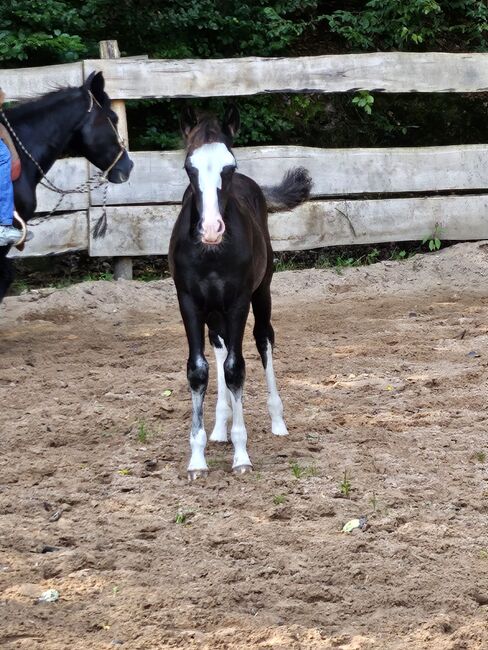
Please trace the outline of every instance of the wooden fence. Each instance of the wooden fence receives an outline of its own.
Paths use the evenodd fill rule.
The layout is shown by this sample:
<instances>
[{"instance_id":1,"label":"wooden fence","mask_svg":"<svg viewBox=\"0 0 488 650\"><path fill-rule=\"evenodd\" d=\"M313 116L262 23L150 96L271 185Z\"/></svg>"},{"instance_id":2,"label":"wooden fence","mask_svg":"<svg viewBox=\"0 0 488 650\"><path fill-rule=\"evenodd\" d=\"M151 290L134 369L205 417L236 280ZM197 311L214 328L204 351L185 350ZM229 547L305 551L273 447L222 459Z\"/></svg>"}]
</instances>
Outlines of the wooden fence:
<instances>
[{"instance_id":1,"label":"wooden fence","mask_svg":"<svg viewBox=\"0 0 488 650\"><path fill-rule=\"evenodd\" d=\"M274 250L301 250L325 246L415 240L433 232L439 223L444 239L488 239L488 144L439 147L347 149L322 149L292 146L235 148L239 170L264 184L276 183L287 168L301 164L310 170L314 183L311 201L292 212L269 216ZM79 85L92 70L103 70L109 95L116 100L171 97L233 96L281 92L294 93L352 92L362 89L379 92L488 92L488 54L400 53L377 53L293 58L247 58L224 60L153 60L138 58L89 60L64 65L1 71L0 83L11 100L66 84ZM107 206L108 226L106 238L95 240L91 229L101 213L102 195L100 189L88 195L69 195L62 204L63 212L46 219L38 218L31 222L35 237L22 254L14 251L13 256L36 256L87 249L92 256L130 256L166 253L172 228L187 181L181 151L159 152L131 152L135 166L129 183L109 186ZM68 188L84 181L93 171L84 159L64 159L57 162L48 176L58 185ZM41 187L38 193L38 212L48 212L58 198Z\"/></svg>"}]
</instances>

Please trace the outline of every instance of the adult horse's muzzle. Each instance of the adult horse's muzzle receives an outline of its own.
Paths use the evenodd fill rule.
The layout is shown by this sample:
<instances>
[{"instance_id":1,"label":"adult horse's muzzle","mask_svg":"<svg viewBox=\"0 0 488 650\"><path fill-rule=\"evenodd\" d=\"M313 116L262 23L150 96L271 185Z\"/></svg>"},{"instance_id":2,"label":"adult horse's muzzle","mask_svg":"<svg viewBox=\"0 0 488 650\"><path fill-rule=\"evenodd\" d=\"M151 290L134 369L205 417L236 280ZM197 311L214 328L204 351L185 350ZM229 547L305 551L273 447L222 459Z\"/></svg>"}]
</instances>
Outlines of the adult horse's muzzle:
<instances>
[{"instance_id":1,"label":"adult horse's muzzle","mask_svg":"<svg viewBox=\"0 0 488 650\"><path fill-rule=\"evenodd\" d=\"M114 167L110 171L107 176L108 181L112 183L118 184L126 182L129 178L131 172L134 166L133 162L128 155L126 151L124 154Z\"/></svg>"}]
</instances>

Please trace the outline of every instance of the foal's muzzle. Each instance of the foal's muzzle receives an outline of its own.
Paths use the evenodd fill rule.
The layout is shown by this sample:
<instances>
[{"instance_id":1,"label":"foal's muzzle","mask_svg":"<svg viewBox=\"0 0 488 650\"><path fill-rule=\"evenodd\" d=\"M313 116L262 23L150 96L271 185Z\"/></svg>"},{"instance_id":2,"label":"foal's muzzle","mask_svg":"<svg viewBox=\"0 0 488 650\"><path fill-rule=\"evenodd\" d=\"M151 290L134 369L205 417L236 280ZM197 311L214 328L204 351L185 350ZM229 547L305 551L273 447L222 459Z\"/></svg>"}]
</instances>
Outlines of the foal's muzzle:
<instances>
[{"instance_id":1,"label":"foal's muzzle","mask_svg":"<svg viewBox=\"0 0 488 650\"><path fill-rule=\"evenodd\" d=\"M204 219L202 223L201 232L201 240L203 244L210 245L217 245L221 243L223 235L225 231L225 225L223 220L220 216L209 219Z\"/></svg>"}]
</instances>

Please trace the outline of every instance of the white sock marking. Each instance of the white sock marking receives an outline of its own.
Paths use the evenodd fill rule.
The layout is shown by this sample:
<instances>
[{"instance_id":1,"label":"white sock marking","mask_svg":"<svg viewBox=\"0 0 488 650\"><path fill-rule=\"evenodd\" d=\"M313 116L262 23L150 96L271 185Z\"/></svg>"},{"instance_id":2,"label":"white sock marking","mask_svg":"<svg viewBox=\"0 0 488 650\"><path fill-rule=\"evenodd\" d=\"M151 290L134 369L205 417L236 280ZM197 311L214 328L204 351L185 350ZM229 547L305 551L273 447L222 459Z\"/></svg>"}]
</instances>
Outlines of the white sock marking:
<instances>
[{"instance_id":1,"label":"white sock marking","mask_svg":"<svg viewBox=\"0 0 488 650\"><path fill-rule=\"evenodd\" d=\"M233 420L231 432L231 438L234 448L234 453L233 468L244 466L253 467L246 449L247 437L247 433L244 422L242 400L242 392L239 392L236 398L231 391L230 396L233 413Z\"/></svg>"},{"instance_id":2,"label":"white sock marking","mask_svg":"<svg viewBox=\"0 0 488 650\"><path fill-rule=\"evenodd\" d=\"M283 405L277 389L273 365L272 347L270 342L268 340L267 349L266 378L268 390L268 398L267 403L269 412L272 422L272 432L274 435L283 436L289 434L283 418Z\"/></svg>"},{"instance_id":3,"label":"white sock marking","mask_svg":"<svg viewBox=\"0 0 488 650\"><path fill-rule=\"evenodd\" d=\"M188 468L188 471L203 470L207 470L208 468L205 457L205 450L207 438L203 423L203 396L202 392L192 390L192 402L193 406L192 419L192 426L190 436L191 456Z\"/></svg>"},{"instance_id":4,"label":"white sock marking","mask_svg":"<svg viewBox=\"0 0 488 650\"><path fill-rule=\"evenodd\" d=\"M227 442L227 423L232 414L230 403L230 393L227 388L225 381L224 364L227 357L227 350L222 338L218 337L222 347L220 348L214 347L217 370L218 393L215 418L215 425L210 438L211 441L220 442Z\"/></svg>"}]
</instances>

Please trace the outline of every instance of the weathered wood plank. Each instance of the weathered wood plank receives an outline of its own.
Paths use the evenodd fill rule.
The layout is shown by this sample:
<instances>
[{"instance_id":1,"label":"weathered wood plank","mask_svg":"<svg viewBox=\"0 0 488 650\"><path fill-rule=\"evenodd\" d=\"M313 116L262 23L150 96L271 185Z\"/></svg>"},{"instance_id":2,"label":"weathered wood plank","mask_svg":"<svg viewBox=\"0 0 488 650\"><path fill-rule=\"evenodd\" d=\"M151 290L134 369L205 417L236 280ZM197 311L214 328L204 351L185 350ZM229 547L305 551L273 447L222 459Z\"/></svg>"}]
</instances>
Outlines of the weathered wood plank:
<instances>
[{"instance_id":1,"label":"weathered wood plank","mask_svg":"<svg viewBox=\"0 0 488 650\"><path fill-rule=\"evenodd\" d=\"M76 187L81 183L87 181L89 167L88 162L83 158L65 158L56 161L47 176L55 185L63 189L72 189ZM38 185L37 192L37 207L36 212L48 212L53 209L59 199L59 194L48 189L42 185ZM89 193L66 194L59 207L59 211L69 211L74 210L87 209L89 204Z\"/></svg>"},{"instance_id":2,"label":"weathered wood plank","mask_svg":"<svg viewBox=\"0 0 488 650\"><path fill-rule=\"evenodd\" d=\"M311 201L291 212L270 215L270 230L275 251L303 250L329 246L418 240L434 232L437 222L441 228L441 238L448 240L475 240L488 238L488 196L473 195L440 197L377 200L339 201ZM108 222L106 238L96 240L90 235L90 254L95 256L167 254L170 235L179 210L177 205L160 206L131 206L109 207L107 212ZM90 213L90 234L101 212L101 208L91 208Z\"/></svg>"},{"instance_id":3,"label":"weathered wood plank","mask_svg":"<svg viewBox=\"0 0 488 650\"><path fill-rule=\"evenodd\" d=\"M78 62L49 66L12 69L2 69L0 75L0 86L5 92L7 101L15 101L35 97L41 94L56 90L61 86L80 86L83 82L83 62Z\"/></svg>"},{"instance_id":4,"label":"weathered wood plank","mask_svg":"<svg viewBox=\"0 0 488 650\"><path fill-rule=\"evenodd\" d=\"M485 92L488 88L488 53L438 53L379 52L363 54L329 55L293 58L255 58L191 60L143 60L123 59L116 61L86 60L85 67L87 74L93 70L102 70L106 79L108 92L113 99L129 99L167 97L196 97L249 95L276 92L309 92L324 93L347 92L363 89L390 92Z\"/></svg>"},{"instance_id":5,"label":"weathered wood plank","mask_svg":"<svg viewBox=\"0 0 488 650\"><path fill-rule=\"evenodd\" d=\"M262 185L271 185L280 181L283 174L287 169L299 165L306 167L311 173L314 183L312 193L313 197L355 194L419 192L480 189L488 187L488 145L464 145L460 146L416 148L324 149L289 146L280 147L238 148L234 150L238 163L239 171L250 176ZM110 185L108 189L108 203L115 205L150 203L171 203L180 201L188 182L187 176L183 168L184 154L180 151L170 152L131 152L135 165L129 182L118 185ZM102 190L92 192L92 205L100 205L103 200Z\"/></svg>"},{"instance_id":6,"label":"weathered wood plank","mask_svg":"<svg viewBox=\"0 0 488 650\"><path fill-rule=\"evenodd\" d=\"M305 204L292 213L272 214L269 221L274 251L304 250L329 246L422 240L426 235L431 235L439 223L441 240L476 240L488 238L488 196L473 196L432 197L399 199L355 201L313 201Z\"/></svg>"},{"instance_id":7,"label":"weathered wood plank","mask_svg":"<svg viewBox=\"0 0 488 650\"><path fill-rule=\"evenodd\" d=\"M29 257L36 257L82 250L86 250L88 246L88 215L87 210L55 215L47 219L41 218L32 219L28 224L34 235L34 239L26 243L23 253L12 248L8 257L22 258Z\"/></svg>"},{"instance_id":8,"label":"weathered wood plank","mask_svg":"<svg viewBox=\"0 0 488 650\"><path fill-rule=\"evenodd\" d=\"M102 213L102 208L89 208L89 255L94 256L132 256L166 254L173 226L181 207L180 205L167 205L165 206L120 206L107 208L107 229L105 237L96 239L92 235L95 225Z\"/></svg>"}]
</instances>

